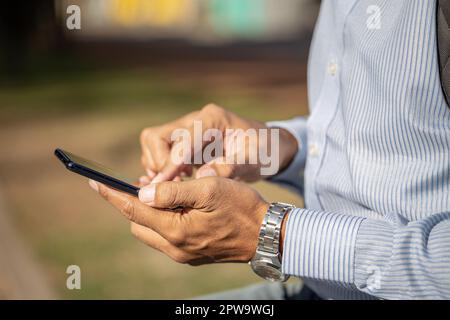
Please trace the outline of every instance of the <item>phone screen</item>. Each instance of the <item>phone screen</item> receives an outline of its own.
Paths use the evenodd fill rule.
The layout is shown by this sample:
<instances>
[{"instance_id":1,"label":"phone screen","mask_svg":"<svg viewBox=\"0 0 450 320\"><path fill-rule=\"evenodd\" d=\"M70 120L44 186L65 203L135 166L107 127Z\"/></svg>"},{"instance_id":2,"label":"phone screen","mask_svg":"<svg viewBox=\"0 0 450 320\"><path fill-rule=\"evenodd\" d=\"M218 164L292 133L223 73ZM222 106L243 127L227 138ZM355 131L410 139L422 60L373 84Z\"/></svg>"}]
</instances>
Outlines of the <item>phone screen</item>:
<instances>
[{"instance_id":1,"label":"phone screen","mask_svg":"<svg viewBox=\"0 0 450 320\"><path fill-rule=\"evenodd\" d=\"M113 177L119 180L132 184L132 182L128 179L119 174L111 169L103 165L98 163L81 157L69 152L65 151L64 151L69 157L72 161L78 164L83 166L94 170L107 176Z\"/></svg>"},{"instance_id":2,"label":"phone screen","mask_svg":"<svg viewBox=\"0 0 450 320\"><path fill-rule=\"evenodd\" d=\"M109 168L94 161L88 160L72 153L61 149L56 149L55 154L58 158L61 161L65 164L66 168L73 172L74 172L92 179L105 184L114 188L134 195L138 195L139 188L133 185L132 181L126 178Z\"/></svg>"}]
</instances>

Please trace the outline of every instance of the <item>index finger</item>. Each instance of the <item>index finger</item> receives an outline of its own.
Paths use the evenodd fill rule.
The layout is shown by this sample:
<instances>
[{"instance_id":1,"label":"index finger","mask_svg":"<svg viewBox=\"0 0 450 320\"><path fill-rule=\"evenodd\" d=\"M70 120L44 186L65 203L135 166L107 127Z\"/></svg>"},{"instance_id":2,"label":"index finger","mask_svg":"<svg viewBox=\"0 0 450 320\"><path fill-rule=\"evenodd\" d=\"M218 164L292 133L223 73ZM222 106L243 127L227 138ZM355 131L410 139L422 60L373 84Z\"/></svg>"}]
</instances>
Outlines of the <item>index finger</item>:
<instances>
[{"instance_id":1,"label":"index finger","mask_svg":"<svg viewBox=\"0 0 450 320\"><path fill-rule=\"evenodd\" d=\"M170 231L175 227L174 224L178 219L176 219L180 213L161 210L150 207L140 202L137 198L122 192L115 190L97 182L90 180L89 183L101 196L115 207L129 220L136 223L154 230L155 231L164 237L169 229Z\"/></svg>"},{"instance_id":2,"label":"index finger","mask_svg":"<svg viewBox=\"0 0 450 320\"><path fill-rule=\"evenodd\" d=\"M165 142L164 135L160 132L154 132L149 129L145 129L141 135L141 143L142 155L145 160L144 164L147 170L156 171L160 171L164 165L165 161L169 157L170 153L170 146L166 140Z\"/></svg>"}]
</instances>

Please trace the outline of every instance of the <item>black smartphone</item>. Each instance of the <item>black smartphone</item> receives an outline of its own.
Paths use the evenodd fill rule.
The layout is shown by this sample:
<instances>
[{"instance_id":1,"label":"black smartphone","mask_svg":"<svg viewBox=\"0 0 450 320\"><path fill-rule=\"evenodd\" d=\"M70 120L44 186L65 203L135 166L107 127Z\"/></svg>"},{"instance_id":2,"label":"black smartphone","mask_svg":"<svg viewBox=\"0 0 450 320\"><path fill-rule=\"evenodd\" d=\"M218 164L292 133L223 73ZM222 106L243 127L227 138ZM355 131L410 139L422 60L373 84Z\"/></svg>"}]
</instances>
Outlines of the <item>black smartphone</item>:
<instances>
[{"instance_id":1,"label":"black smartphone","mask_svg":"<svg viewBox=\"0 0 450 320\"><path fill-rule=\"evenodd\" d=\"M134 196L138 196L139 188L134 185L127 179L123 178L110 169L100 164L83 158L58 148L54 152L57 158L65 165L68 170L89 178L109 186L120 191L125 192Z\"/></svg>"}]
</instances>

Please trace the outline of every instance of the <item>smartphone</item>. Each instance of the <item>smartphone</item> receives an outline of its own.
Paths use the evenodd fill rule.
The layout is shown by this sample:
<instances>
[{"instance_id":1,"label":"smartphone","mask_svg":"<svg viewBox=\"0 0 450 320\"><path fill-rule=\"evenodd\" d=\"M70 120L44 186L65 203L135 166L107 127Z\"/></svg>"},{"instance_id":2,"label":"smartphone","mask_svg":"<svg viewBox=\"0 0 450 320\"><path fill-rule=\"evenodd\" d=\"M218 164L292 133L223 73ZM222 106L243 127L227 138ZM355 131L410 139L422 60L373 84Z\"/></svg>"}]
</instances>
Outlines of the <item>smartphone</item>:
<instances>
[{"instance_id":1,"label":"smartphone","mask_svg":"<svg viewBox=\"0 0 450 320\"><path fill-rule=\"evenodd\" d=\"M134 185L127 179L123 178L110 169L100 164L83 158L71 153L58 148L54 152L56 156L65 166L69 170L76 173L94 180L109 186L117 190L125 192L134 196L138 196L139 188Z\"/></svg>"}]
</instances>

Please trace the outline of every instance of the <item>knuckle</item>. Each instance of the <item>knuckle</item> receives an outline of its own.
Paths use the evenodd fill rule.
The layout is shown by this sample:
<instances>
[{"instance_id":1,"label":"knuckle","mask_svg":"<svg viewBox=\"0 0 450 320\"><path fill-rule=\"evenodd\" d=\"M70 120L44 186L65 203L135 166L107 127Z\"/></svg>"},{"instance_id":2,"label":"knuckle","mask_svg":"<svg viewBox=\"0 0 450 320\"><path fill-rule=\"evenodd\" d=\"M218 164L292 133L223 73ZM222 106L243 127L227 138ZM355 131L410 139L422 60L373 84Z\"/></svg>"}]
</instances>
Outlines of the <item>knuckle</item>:
<instances>
[{"instance_id":1,"label":"knuckle","mask_svg":"<svg viewBox=\"0 0 450 320\"><path fill-rule=\"evenodd\" d=\"M204 113L211 114L220 114L226 111L221 107L213 103L209 103L202 108L202 112Z\"/></svg>"},{"instance_id":2,"label":"knuckle","mask_svg":"<svg viewBox=\"0 0 450 320\"><path fill-rule=\"evenodd\" d=\"M176 262L183 264L187 264L190 260L189 255L185 253L180 251L176 251L176 252L171 253L170 257Z\"/></svg>"},{"instance_id":3,"label":"knuckle","mask_svg":"<svg viewBox=\"0 0 450 320\"><path fill-rule=\"evenodd\" d=\"M211 246L211 242L210 239L203 239L205 240L201 240L194 246L192 251L199 252L207 251Z\"/></svg>"},{"instance_id":4,"label":"knuckle","mask_svg":"<svg viewBox=\"0 0 450 320\"><path fill-rule=\"evenodd\" d=\"M203 196L202 203L203 205L208 207L212 205L216 202L216 197L221 195L221 193L219 189L220 187L220 181L223 180L219 178L215 178L211 177L212 178L205 178L205 182L202 186L202 192Z\"/></svg>"},{"instance_id":5,"label":"knuckle","mask_svg":"<svg viewBox=\"0 0 450 320\"><path fill-rule=\"evenodd\" d=\"M184 247L186 243L186 239L185 234L182 230L174 230L168 234L168 239L174 246L179 247Z\"/></svg>"},{"instance_id":6,"label":"knuckle","mask_svg":"<svg viewBox=\"0 0 450 320\"><path fill-rule=\"evenodd\" d=\"M140 234L138 226L134 223L131 223L130 227L130 231L132 235L139 239L140 238Z\"/></svg>"},{"instance_id":7,"label":"knuckle","mask_svg":"<svg viewBox=\"0 0 450 320\"><path fill-rule=\"evenodd\" d=\"M140 138L141 142L145 142L147 138L150 134L151 129L150 128L146 128L141 131Z\"/></svg>"},{"instance_id":8,"label":"knuckle","mask_svg":"<svg viewBox=\"0 0 450 320\"><path fill-rule=\"evenodd\" d=\"M132 221L134 221L135 215L135 208L134 203L130 200L126 200L123 205L120 211L126 218Z\"/></svg>"},{"instance_id":9,"label":"knuckle","mask_svg":"<svg viewBox=\"0 0 450 320\"><path fill-rule=\"evenodd\" d=\"M220 189L222 179L215 177L207 177L204 185L205 185L205 191L209 194L215 194L217 191L219 187Z\"/></svg>"},{"instance_id":10,"label":"knuckle","mask_svg":"<svg viewBox=\"0 0 450 320\"><path fill-rule=\"evenodd\" d=\"M99 186L99 193L101 196L103 198L108 201L109 199L109 193L108 189L102 186Z\"/></svg>"},{"instance_id":11,"label":"knuckle","mask_svg":"<svg viewBox=\"0 0 450 320\"><path fill-rule=\"evenodd\" d=\"M154 202L155 200L155 204L170 207L175 203L178 198L178 184L173 182L161 182L156 188L155 197Z\"/></svg>"}]
</instances>

